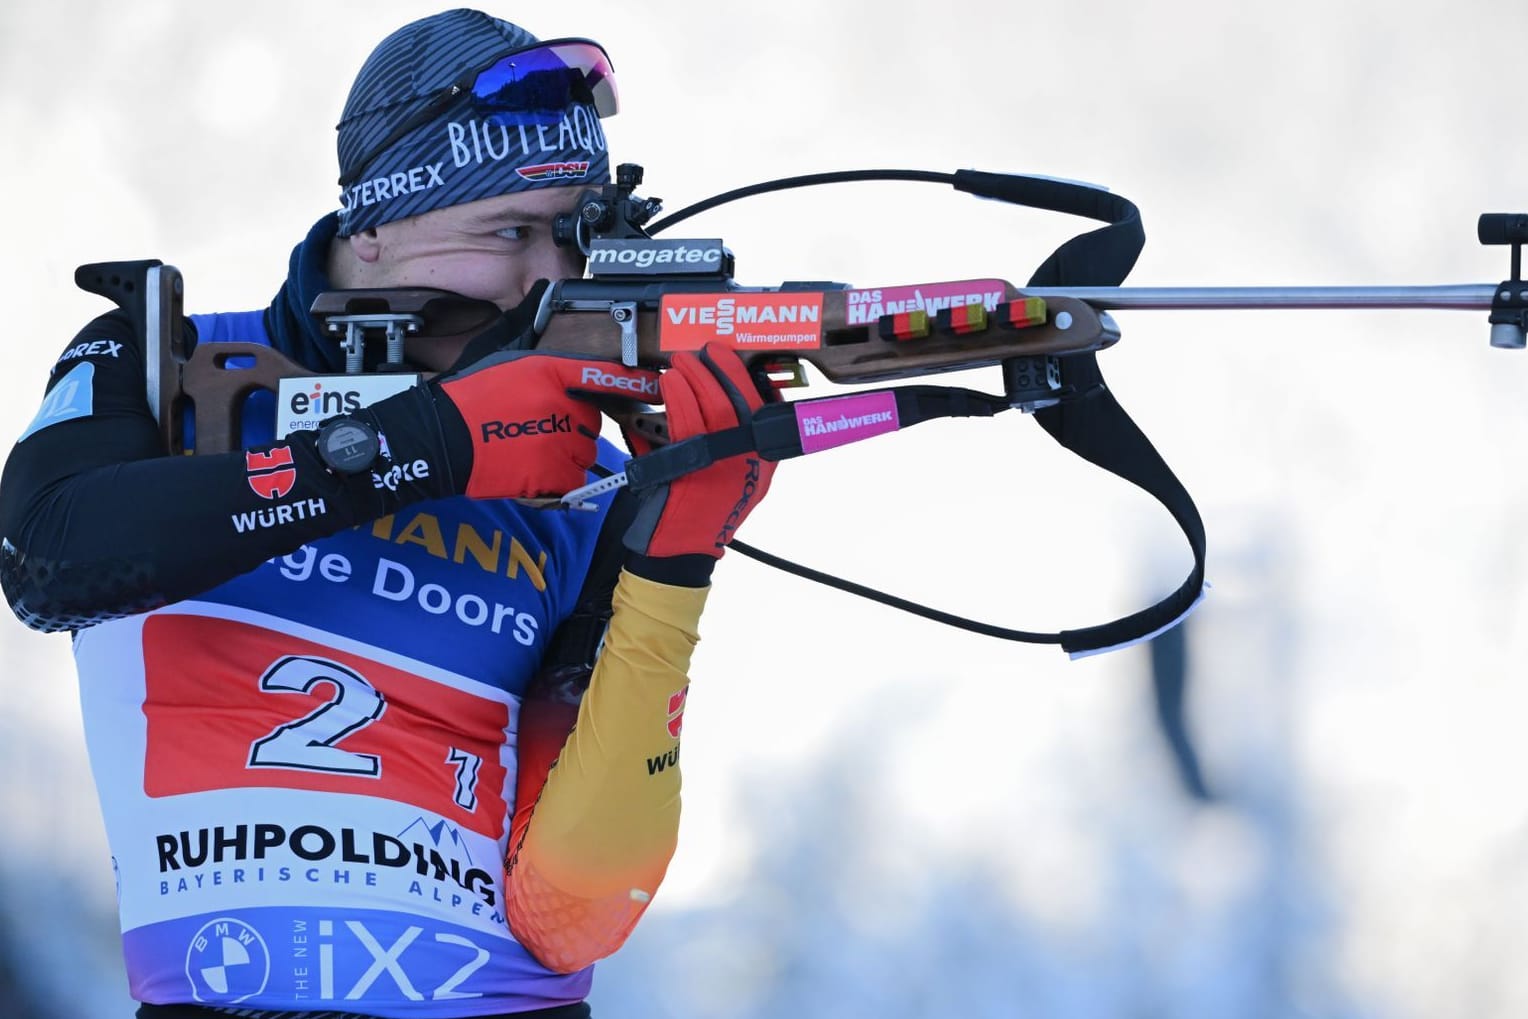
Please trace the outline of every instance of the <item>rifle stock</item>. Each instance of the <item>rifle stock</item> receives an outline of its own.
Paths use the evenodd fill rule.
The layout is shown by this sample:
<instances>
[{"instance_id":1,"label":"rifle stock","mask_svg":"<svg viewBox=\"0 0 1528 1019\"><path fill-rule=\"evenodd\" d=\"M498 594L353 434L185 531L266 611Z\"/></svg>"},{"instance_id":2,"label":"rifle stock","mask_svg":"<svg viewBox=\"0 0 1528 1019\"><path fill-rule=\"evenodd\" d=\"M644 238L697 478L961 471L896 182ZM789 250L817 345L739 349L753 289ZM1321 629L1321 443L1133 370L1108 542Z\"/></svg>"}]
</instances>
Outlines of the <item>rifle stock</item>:
<instances>
[{"instance_id":1,"label":"rifle stock","mask_svg":"<svg viewBox=\"0 0 1528 1019\"><path fill-rule=\"evenodd\" d=\"M573 279L548 288L534 349L614 361L628 357L633 335L637 363L661 369L676 350L697 348L706 338L727 342L730 335L692 309L731 300L734 304L786 299L815 308L812 321L799 323L804 342L735 344L751 368L774 375L792 371L797 363L809 363L829 382L847 385L887 381L995 365L1016 357L1066 355L1101 350L1120 339L1112 321L1081 300L1052 296L1043 303L1043 318L1021 328L988 323L981 328L942 326L930 315L925 336L903 340L888 338L880 327L887 316L851 315L851 296L870 292L786 285L778 288L734 289L697 288L693 281L627 283ZM160 335L171 321L176 328L148 344L158 377L150 382L150 398L168 448L175 453L219 453L242 447L243 410L251 393L276 390L283 379L323 375L262 344L247 342L200 343L188 355L180 315L180 274L166 266L175 282L174 304L158 317ZM432 288L330 291L317 298L311 312L326 332L342 335L354 324L360 335L381 327L366 324L407 318L419 338L456 338L485 330L501 313L493 305ZM1006 281L989 279L926 284L929 293L984 293L985 309L1025 301L1025 293ZM661 442L663 435L661 416L645 414L621 422ZM689 319L681 337L663 324L677 315ZM193 439L187 442L182 418L188 406L194 421ZM621 322L621 309L629 309L629 326Z\"/></svg>"},{"instance_id":2,"label":"rifle stock","mask_svg":"<svg viewBox=\"0 0 1528 1019\"><path fill-rule=\"evenodd\" d=\"M186 339L182 314L183 280L179 270L154 259L83 264L76 269L74 279L78 288L110 299L128 316L145 356L146 403L168 438L171 422L178 421L186 396L182 383L181 367L186 361ZM178 435L168 444L171 452L182 452Z\"/></svg>"},{"instance_id":3,"label":"rifle stock","mask_svg":"<svg viewBox=\"0 0 1528 1019\"><path fill-rule=\"evenodd\" d=\"M809 363L830 382L846 385L888 381L995 365L1013 357L1074 354L1102 350L1120 339L1114 325L1083 301L1064 297L1045 300L1044 320L1020 328L993 324L961 333L931 322L928 335L904 340L889 338L879 328L884 316L851 316L851 295L866 291L800 289L792 287L707 292L647 284L613 284L596 281L566 281L548 291L549 313L535 349L615 360L622 358L623 326L611 309L634 303L637 363L653 367L665 367L672 352L701 346L695 339L712 326L708 338L735 346L751 368L778 368L793 362ZM772 344L766 335L756 345L735 339L745 326L736 320L729 335L718 321L676 323L673 319L699 306L702 311L728 300L740 303L765 295L821 301L820 314L808 342ZM1008 305L1025 300L1025 293L1003 280L964 280L897 289L985 293L988 305ZM669 301L689 298L678 308Z\"/></svg>"}]
</instances>

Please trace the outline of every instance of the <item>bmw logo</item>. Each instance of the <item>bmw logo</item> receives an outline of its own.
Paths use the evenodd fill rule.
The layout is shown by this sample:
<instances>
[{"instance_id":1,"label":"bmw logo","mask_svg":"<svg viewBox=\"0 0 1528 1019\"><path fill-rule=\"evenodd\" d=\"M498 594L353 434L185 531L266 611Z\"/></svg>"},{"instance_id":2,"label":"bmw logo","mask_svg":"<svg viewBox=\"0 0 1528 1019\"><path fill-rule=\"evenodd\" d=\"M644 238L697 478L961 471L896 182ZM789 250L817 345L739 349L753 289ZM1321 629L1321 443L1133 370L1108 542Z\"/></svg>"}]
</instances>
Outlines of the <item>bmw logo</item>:
<instances>
[{"instance_id":1,"label":"bmw logo","mask_svg":"<svg viewBox=\"0 0 1528 1019\"><path fill-rule=\"evenodd\" d=\"M197 1001L238 1002L264 991L270 975L270 953L258 930L236 919L223 917L208 921L193 938L187 952L186 972Z\"/></svg>"}]
</instances>

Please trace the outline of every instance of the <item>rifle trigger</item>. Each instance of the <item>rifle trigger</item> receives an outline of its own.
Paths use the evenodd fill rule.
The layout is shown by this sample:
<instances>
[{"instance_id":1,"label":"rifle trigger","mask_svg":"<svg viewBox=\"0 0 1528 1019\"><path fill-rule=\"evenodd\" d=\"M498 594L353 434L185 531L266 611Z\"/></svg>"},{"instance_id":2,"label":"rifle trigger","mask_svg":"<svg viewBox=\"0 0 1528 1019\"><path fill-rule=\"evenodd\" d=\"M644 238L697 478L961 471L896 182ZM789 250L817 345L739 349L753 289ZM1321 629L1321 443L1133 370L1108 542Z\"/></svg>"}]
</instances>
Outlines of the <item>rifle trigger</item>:
<instances>
[{"instance_id":1,"label":"rifle trigger","mask_svg":"<svg viewBox=\"0 0 1528 1019\"><path fill-rule=\"evenodd\" d=\"M759 368L773 389L777 391L790 388L801 388L809 385L804 366L799 360L780 359L763 362Z\"/></svg>"},{"instance_id":2,"label":"rifle trigger","mask_svg":"<svg viewBox=\"0 0 1528 1019\"><path fill-rule=\"evenodd\" d=\"M619 324L621 331L621 363L628 367L636 367L638 362L637 308L636 302L612 302L610 313L613 319Z\"/></svg>"}]
</instances>

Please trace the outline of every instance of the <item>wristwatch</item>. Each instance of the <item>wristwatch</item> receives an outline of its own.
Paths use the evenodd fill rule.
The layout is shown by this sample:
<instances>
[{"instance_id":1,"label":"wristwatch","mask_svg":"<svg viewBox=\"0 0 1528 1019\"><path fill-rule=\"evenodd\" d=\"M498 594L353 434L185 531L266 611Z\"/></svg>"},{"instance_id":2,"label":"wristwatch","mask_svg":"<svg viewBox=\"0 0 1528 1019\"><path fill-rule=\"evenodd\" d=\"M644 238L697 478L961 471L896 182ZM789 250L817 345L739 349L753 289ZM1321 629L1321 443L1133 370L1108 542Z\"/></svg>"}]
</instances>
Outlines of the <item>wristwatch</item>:
<instances>
[{"instance_id":1,"label":"wristwatch","mask_svg":"<svg viewBox=\"0 0 1528 1019\"><path fill-rule=\"evenodd\" d=\"M318 454L326 466L334 473L348 476L360 474L370 469L382 451L378 431L367 422L351 417L341 416L330 419L322 424L316 438Z\"/></svg>"}]
</instances>

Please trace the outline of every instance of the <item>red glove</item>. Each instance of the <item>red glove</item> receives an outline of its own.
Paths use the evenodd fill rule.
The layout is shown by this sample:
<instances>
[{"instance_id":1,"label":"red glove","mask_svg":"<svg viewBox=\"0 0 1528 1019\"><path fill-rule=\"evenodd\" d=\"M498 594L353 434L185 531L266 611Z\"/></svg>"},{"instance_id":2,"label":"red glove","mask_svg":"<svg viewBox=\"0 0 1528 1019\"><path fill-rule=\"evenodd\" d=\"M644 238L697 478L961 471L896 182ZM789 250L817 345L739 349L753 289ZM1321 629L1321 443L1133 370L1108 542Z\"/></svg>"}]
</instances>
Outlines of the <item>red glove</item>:
<instances>
[{"instance_id":1,"label":"red glove","mask_svg":"<svg viewBox=\"0 0 1528 1019\"><path fill-rule=\"evenodd\" d=\"M640 493L641 505L625 537L625 546L642 556L656 558L701 555L719 559L740 524L767 493L776 465L753 452L722 459L700 470ZM692 436L731 429L745 422L767 402L735 351L715 342L698 353L678 352L661 379L661 395L666 408L670 441L676 443Z\"/></svg>"},{"instance_id":2,"label":"red glove","mask_svg":"<svg viewBox=\"0 0 1528 1019\"><path fill-rule=\"evenodd\" d=\"M463 476L467 479L461 493L473 498L524 498L559 495L583 485L596 458L601 403L648 403L656 400L659 390L658 373L613 362L584 359L569 355L504 351L487 356L461 372L431 383L443 423L449 417L446 402L460 415L470 441L470 466L455 472L460 487Z\"/></svg>"}]
</instances>

